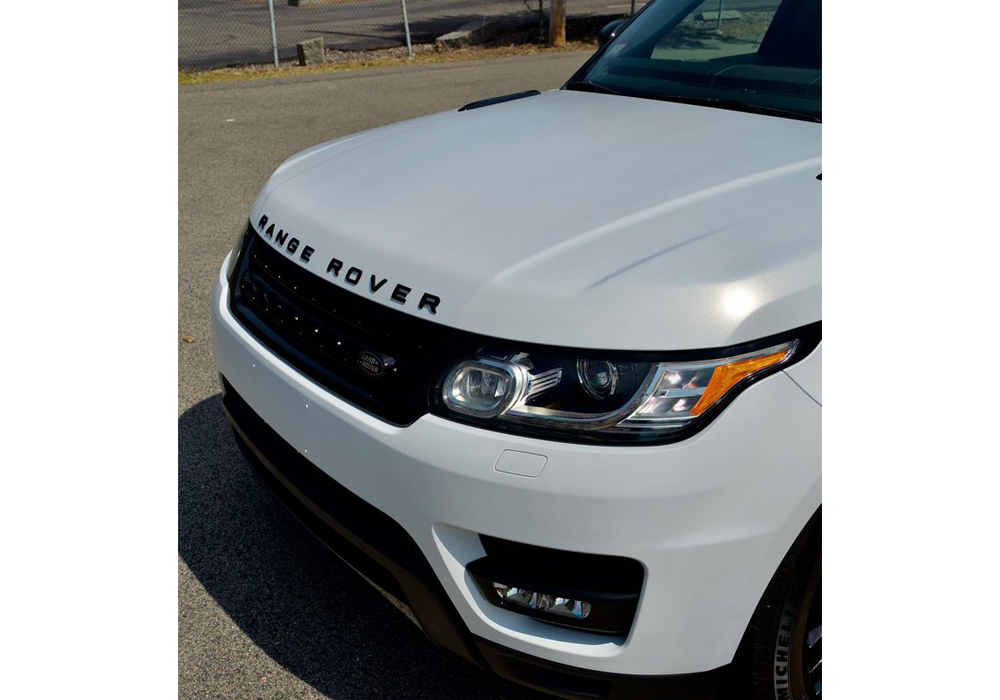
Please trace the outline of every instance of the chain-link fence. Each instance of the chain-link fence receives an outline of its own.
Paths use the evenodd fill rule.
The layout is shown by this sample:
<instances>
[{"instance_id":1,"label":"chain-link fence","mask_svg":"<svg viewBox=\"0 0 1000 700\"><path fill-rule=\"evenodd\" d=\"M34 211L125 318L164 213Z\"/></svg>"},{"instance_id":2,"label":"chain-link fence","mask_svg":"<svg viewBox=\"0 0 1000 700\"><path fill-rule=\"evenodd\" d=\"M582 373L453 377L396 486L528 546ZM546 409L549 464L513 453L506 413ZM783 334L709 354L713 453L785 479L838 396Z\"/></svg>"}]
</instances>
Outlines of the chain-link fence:
<instances>
[{"instance_id":1,"label":"chain-link fence","mask_svg":"<svg viewBox=\"0 0 1000 700\"><path fill-rule=\"evenodd\" d=\"M327 50L367 50L406 46L406 34L403 18L403 0L272 0L277 52L282 60L295 58L297 42L322 36ZM179 0L179 67L183 69L203 69L234 64L265 63L273 60L269 0ZM549 11L549 0L405 0L410 35L413 44L432 43L438 37L474 22L489 22L493 31L501 32L544 27ZM567 17L626 15L645 1L633 4L631 0L566 0Z\"/></svg>"}]
</instances>

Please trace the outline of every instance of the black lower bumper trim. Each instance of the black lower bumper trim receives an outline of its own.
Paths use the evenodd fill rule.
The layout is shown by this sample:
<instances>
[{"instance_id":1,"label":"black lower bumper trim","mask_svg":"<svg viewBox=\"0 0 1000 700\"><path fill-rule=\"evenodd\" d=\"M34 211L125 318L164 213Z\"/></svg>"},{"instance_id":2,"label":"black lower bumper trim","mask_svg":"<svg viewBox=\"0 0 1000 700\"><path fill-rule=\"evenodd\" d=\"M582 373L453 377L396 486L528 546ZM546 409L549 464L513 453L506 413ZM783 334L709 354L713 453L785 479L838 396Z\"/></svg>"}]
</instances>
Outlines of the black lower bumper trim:
<instances>
[{"instance_id":1,"label":"black lower bumper trim","mask_svg":"<svg viewBox=\"0 0 1000 700\"><path fill-rule=\"evenodd\" d=\"M504 678L553 694L572 699L593 698L612 700L711 700L716 698L731 669L728 665L704 672L685 674L645 676L603 673L557 663L524 654L476 637L477 647L491 669Z\"/></svg>"},{"instance_id":2,"label":"black lower bumper trim","mask_svg":"<svg viewBox=\"0 0 1000 700\"><path fill-rule=\"evenodd\" d=\"M728 666L703 673L667 676L637 676L600 673L543 660L489 642L469 632L415 541L397 522L335 481L285 442L242 398L223 377L223 404L239 445L263 482L272 490L279 500L316 536L337 555L376 584L406 603L430 638L472 662L520 684L571 699L646 700L653 697L683 700L708 700L716 695Z\"/></svg>"},{"instance_id":3,"label":"black lower bumper trim","mask_svg":"<svg viewBox=\"0 0 1000 700\"><path fill-rule=\"evenodd\" d=\"M332 551L365 576L407 604L425 632L435 641L478 665L485 665L476 649L461 633L464 626L437 578L415 542L402 526L331 478L300 454L277 434L223 379L223 406L242 450L261 479L299 520Z\"/></svg>"}]
</instances>

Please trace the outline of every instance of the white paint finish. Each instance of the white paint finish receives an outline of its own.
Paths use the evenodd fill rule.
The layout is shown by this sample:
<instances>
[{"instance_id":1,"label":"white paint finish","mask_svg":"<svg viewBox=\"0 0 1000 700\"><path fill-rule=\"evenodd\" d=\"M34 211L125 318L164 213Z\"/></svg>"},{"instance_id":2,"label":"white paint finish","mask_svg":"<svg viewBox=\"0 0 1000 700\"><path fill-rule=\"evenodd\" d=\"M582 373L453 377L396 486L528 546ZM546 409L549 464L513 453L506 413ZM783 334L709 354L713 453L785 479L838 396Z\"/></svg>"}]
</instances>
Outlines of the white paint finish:
<instances>
[{"instance_id":1,"label":"white paint finish","mask_svg":"<svg viewBox=\"0 0 1000 700\"><path fill-rule=\"evenodd\" d=\"M366 272L356 287L332 281L378 302L455 327L499 337L567 346L662 350L716 347L749 341L820 319L820 181L820 124L650 100L554 90L537 96L466 112L447 112L366 132L306 151L283 164L264 188L250 215L255 223L264 212L275 223L317 250L307 268L322 276L332 255ZM436 317L416 309L423 291L442 298ZM388 299L397 281L415 290L402 308ZM370 294L368 274L391 281Z\"/></svg>"},{"instance_id":2,"label":"white paint finish","mask_svg":"<svg viewBox=\"0 0 1000 700\"><path fill-rule=\"evenodd\" d=\"M526 477L534 478L540 475L548 459L543 455L513 450L505 450L498 459L494 467L495 471Z\"/></svg>"},{"instance_id":3,"label":"white paint finish","mask_svg":"<svg viewBox=\"0 0 1000 700\"><path fill-rule=\"evenodd\" d=\"M710 427L687 441L659 447L600 447L549 442L479 429L426 415L407 428L393 427L333 396L272 355L236 323L226 307L222 274L213 298L213 328L218 369L275 431L340 483L399 522L418 543L471 632L494 642L557 662L611 672L641 674L685 673L710 669L730 661L756 603L791 542L820 503L820 408L782 372L762 381L739 396ZM622 645L544 624L486 604L471 585L463 566L481 553L474 542L476 532L549 547L637 558L646 568L647 576L636 622L628 639ZM545 470L535 479L515 478L486 467L504 450L546 454Z\"/></svg>"},{"instance_id":4,"label":"white paint finish","mask_svg":"<svg viewBox=\"0 0 1000 700\"><path fill-rule=\"evenodd\" d=\"M822 343L808 357L793 365L785 371L797 385L819 404L822 405L822 364L821 359Z\"/></svg>"},{"instance_id":5,"label":"white paint finish","mask_svg":"<svg viewBox=\"0 0 1000 700\"><path fill-rule=\"evenodd\" d=\"M387 306L458 328L509 339L592 348L670 350L716 347L745 342L817 321L820 317L820 126L811 123L640 99L559 91L468 112L435 114L320 145L286 161L264 187L250 215L255 224L262 214L315 251L306 269ZM821 502L820 429L820 352L743 392L712 425L691 439L673 445L605 447L549 442L479 429L426 415L407 428L390 426L330 394L269 353L233 320L224 301L222 276L212 304L216 354L220 371L274 429L333 478L401 523L418 543L471 632L502 645L557 662L614 673L665 674L707 670L730 662L755 606L788 547ZM628 640L610 640L542 623L486 603L469 578L464 565L482 554L478 532L548 547L636 558L647 574L636 622ZM416 307L423 291L442 297L435 317ZM403 307L388 301L396 282L414 289ZM324 273L331 255L346 263L339 279ZM356 288L343 284L349 265L365 271ZM371 273L390 281L372 294L367 283Z\"/></svg>"}]
</instances>

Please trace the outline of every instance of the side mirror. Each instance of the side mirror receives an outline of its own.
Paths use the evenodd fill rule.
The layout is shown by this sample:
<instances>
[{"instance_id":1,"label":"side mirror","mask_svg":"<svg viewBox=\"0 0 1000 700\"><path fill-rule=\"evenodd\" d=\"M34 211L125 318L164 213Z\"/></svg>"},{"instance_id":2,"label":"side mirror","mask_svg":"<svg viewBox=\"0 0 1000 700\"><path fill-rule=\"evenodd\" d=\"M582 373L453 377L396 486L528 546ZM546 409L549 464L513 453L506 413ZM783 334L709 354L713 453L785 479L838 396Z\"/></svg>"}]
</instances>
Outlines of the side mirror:
<instances>
[{"instance_id":1,"label":"side mirror","mask_svg":"<svg viewBox=\"0 0 1000 700\"><path fill-rule=\"evenodd\" d=\"M624 18L620 19L614 20L604 26L598 33L599 45L603 46L617 36L619 30L628 20Z\"/></svg>"}]
</instances>

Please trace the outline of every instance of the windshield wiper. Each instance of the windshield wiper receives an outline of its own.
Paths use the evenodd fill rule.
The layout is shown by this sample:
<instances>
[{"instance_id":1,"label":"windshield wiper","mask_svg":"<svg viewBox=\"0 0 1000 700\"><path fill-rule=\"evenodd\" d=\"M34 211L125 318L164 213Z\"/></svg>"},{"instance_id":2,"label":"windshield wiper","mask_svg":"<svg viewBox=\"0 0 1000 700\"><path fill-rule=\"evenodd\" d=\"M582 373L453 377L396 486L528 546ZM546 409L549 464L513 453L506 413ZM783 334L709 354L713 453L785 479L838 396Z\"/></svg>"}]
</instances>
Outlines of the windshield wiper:
<instances>
[{"instance_id":1,"label":"windshield wiper","mask_svg":"<svg viewBox=\"0 0 1000 700\"><path fill-rule=\"evenodd\" d=\"M665 94L652 91L638 89L625 92L586 80L575 80L566 83L565 88L569 90L615 95L707 106L770 116L774 116L821 123L821 118L806 113L755 104L730 97L691 96L672 94Z\"/></svg>"},{"instance_id":2,"label":"windshield wiper","mask_svg":"<svg viewBox=\"0 0 1000 700\"><path fill-rule=\"evenodd\" d=\"M807 121L821 123L821 118L806 113L760 105L729 97L702 97L667 94L658 94L650 92L643 92L643 97L696 105L701 105L764 115L782 117Z\"/></svg>"},{"instance_id":3,"label":"windshield wiper","mask_svg":"<svg viewBox=\"0 0 1000 700\"><path fill-rule=\"evenodd\" d=\"M565 83L565 89L579 91L624 96L626 93L586 80L576 80Z\"/></svg>"}]
</instances>

